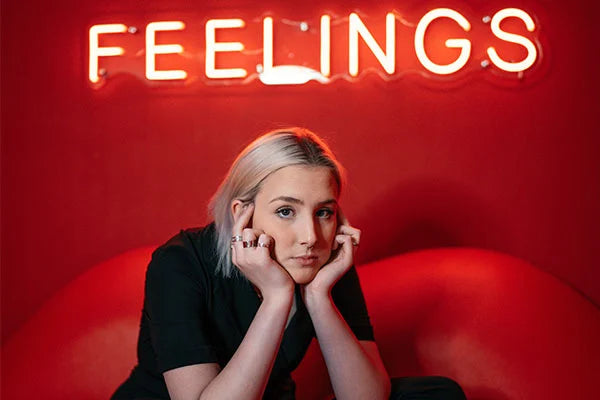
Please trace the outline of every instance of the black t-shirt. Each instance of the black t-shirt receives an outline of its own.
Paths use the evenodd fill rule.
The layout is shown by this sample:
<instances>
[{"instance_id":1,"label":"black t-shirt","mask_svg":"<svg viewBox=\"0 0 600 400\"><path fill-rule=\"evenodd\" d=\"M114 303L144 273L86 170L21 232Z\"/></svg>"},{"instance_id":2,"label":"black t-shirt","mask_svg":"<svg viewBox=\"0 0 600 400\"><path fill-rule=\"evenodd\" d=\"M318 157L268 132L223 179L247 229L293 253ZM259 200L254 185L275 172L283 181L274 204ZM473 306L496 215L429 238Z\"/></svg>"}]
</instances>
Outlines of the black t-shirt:
<instances>
[{"instance_id":1,"label":"black t-shirt","mask_svg":"<svg viewBox=\"0 0 600 400\"><path fill-rule=\"evenodd\" d=\"M170 399L162 373L168 370L188 365L203 363L218 363L223 369L241 343L260 305L260 300L249 281L242 278L225 278L214 270L217 264L216 247L216 231L213 223L203 228L192 228L183 230L153 252L146 274L144 306L142 312L137 350L138 363L127 380L113 395L113 399L144 397ZM314 328L300 294L299 285L295 285L296 311L285 330L265 394L264 399L293 398L294 384L289 373L298 366L315 334ZM332 299L358 340L373 340L373 332L354 265L332 288Z\"/></svg>"}]
</instances>

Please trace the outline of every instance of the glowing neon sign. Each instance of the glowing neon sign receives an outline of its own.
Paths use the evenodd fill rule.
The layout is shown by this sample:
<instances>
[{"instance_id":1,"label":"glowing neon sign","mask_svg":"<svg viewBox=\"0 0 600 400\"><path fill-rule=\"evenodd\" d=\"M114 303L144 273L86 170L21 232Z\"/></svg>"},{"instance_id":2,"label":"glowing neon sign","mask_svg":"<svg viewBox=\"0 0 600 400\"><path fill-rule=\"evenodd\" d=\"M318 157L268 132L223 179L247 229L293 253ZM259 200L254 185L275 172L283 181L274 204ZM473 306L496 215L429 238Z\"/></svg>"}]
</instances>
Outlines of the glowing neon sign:
<instances>
[{"instance_id":1,"label":"glowing neon sign","mask_svg":"<svg viewBox=\"0 0 600 400\"><path fill-rule=\"evenodd\" d=\"M208 19L204 25L204 49L195 50L179 39L172 39L177 32L186 33L189 25L180 20L153 21L146 24L145 31L144 61L145 79L149 81L170 81L203 80L208 83L231 82L243 83L253 77L268 85L303 84L312 81L328 83L340 76L350 81L362 74L367 68L361 70L359 56L371 59L371 70L376 68L379 75L393 77L398 75L400 60L415 56L419 67L432 76L449 76L462 72L473 56L472 23L458 11L448 8L436 8L425 13L416 24L410 25L414 32L411 54L398 55L398 21L404 21L397 12L388 12L377 21L385 29L374 29L374 23L353 12L343 19L347 27L342 38L339 33L339 19L336 25L338 33L332 34L332 15L324 14L319 17L319 25L311 28L305 21L298 24L299 31L317 33L319 50L311 52L318 56L318 63L295 59L293 63L277 63L274 44L283 40L274 28L274 18L270 16L261 18L262 48L248 52L246 44L250 38L244 36L248 22L241 18ZM529 33L535 32L537 27L532 17L525 11L515 8L505 8L486 18L493 40L518 48L520 58L508 57L494 45L488 45L484 54L489 60L480 61L482 66L492 65L498 71L521 74L534 66L539 59L540 44ZM108 73L101 66L105 63L118 66L118 61L133 52L125 49L125 34L137 32L137 28L129 27L122 23L95 24L89 28L89 50L88 77L92 84L99 84ZM453 51L453 61L437 59L428 42L428 34L441 21L451 25L453 34L447 34L444 51ZM340 71L339 63L334 71L332 55L335 39L337 43L346 41L347 67ZM169 68L159 66L159 61L168 59L173 63L192 59L205 68L192 74L184 64ZM170 34L168 43L157 43L157 35ZM256 61L252 64L240 62L240 57L248 57L250 53ZM117 40L120 46L102 44L102 39ZM516 23L527 30L522 34L513 32ZM234 40L219 40L219 34L235 38ZM507 20L512 22L510 30L504 25ZM342 54L336 46L336 57ZM289 51L289 58L295 55Z\"/></svg>"},{"instance_id":2,"label":"glowing neon sign","mask_svg":"<svg viewBox=\"0 0 600 400\"><path fill-rule=\"evenodd\" d=\"M96 25L91 27L89 31L89 80L94 83L96 83L101 79L98 75L98 69L99 57L116 56L123 54L125 50L121 47L99 47L98 43L100 34L127 32L127 27L122 24L104 24L102 25Z\"/></svg>"}]
</instances>

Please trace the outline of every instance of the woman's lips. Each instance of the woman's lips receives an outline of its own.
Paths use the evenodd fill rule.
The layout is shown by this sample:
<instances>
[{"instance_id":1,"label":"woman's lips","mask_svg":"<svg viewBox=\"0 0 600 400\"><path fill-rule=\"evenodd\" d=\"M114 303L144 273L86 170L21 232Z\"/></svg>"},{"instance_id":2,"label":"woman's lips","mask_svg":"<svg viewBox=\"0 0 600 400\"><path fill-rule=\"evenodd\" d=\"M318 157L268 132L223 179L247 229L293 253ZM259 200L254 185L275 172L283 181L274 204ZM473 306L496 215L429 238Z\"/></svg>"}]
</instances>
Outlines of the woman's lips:
<instances>
[{"instance_id":1,"label":"woman's lips","mask_svg":"<svg viewBox=\"0 0 600 400\"><path fill-rule=\"evenodd\" d=\"M306 266L313 265L318 259L319 258L315 255L311 256L307 256L293 257L293 259L297 261L300 264Z\"/></svg>"}]
</instances>

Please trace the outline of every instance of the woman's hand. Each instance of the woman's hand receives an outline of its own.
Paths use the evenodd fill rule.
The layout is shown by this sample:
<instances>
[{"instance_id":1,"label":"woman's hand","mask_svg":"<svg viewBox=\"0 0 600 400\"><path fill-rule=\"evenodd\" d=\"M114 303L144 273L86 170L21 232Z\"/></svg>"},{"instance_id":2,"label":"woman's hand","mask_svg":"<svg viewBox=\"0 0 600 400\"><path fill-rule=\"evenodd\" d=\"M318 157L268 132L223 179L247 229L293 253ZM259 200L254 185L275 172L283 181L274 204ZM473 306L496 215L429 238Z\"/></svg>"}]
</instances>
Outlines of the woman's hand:
<instances>
[{"instance_id":1,"label":"woman's hand","mask_svg":"<svg viewBox=\"0 0 600 400\"><path fill-rule=\"evenodd\" d=\"M250 203L238 208L234 214L234 225L232 231L232 238L238 239L231 242L231 256L233 264L237 266L251 283L255 285L265 299L283 294L294 294L294 281L287 271L271 257L270 250L274 243L273 238L260 230L248 228L254 209L254 204Z\"/></svg>"},{"instance_id":2,"label":"woman's hand","mask_svg":"<svg viewBox=\"0 0 600 400\"><path fill-rule=\"evenodd\" d=\"M340 223L338 226L337 233L333 243L333 247L332 256L329 262L322 267L311 282L301 287L301 292L306 303L307 297L318 296L324 297L328 296L333 286L350 268L354 262L354 256L360 242L361 231L351 226L344 214L338 209Z\"/></svg>"}]
</instances>

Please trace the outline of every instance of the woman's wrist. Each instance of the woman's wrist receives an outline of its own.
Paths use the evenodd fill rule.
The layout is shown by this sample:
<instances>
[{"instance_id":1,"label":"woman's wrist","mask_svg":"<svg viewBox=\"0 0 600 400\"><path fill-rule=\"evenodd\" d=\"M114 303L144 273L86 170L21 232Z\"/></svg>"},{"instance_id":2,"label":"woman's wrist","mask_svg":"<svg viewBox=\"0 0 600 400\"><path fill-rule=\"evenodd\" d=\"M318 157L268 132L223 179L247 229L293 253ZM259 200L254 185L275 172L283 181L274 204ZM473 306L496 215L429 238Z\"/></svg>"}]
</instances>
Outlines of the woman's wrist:
<instances>
[{"instance_id":1,"label":"woman's wrist","mask_svg":"<svg viewBox=\"0 0 600 400\"><path fill-rule=\"evenodd\" d=\"M329 304L332 300L329 291L320 291L305 289L302 293L304 302L308 310L314 309Z\"/></svg>"},{"instance_id":2,"label":"woman's wrist","mask_svg":"<svg viewBox=\"0 0 600 400\"><path fill-rule=\"evenodd\" d=\"M263 303L266 302L279 304L283 303L284 304L290 303L290 306L293 301L294 291L294 286L292 283L289 287L285 287L272 290L261 293L262 297Z\"/></svg>"}]
</instances>

